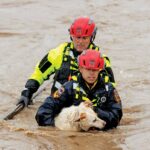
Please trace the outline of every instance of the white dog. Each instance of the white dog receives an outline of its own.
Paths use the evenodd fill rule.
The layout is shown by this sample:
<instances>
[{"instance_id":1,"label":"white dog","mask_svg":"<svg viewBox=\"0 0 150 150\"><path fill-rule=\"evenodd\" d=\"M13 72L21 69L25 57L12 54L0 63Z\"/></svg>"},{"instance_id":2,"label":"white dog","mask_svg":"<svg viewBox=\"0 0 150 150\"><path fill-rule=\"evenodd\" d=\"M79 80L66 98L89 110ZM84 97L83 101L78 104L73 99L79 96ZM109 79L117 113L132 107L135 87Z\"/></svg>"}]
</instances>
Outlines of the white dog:
<instances>
[{"instance_id":1,"label":"white dog","mask_svg":"<svg viewBox=\"0 0 150 150\"><path fill-rule=\"evenodd\" d=\"M97 117L97 115L92 108L92 103L88 101L84 101L86 102L82 102L79 106L73 106L66 108L62 109L62 110L55 118L55 126L61 130L76 131L82 131L80 130L88 131L91 127L95 127L101 129L105 126L106 122Z\"/></svg>"}]
</instances>

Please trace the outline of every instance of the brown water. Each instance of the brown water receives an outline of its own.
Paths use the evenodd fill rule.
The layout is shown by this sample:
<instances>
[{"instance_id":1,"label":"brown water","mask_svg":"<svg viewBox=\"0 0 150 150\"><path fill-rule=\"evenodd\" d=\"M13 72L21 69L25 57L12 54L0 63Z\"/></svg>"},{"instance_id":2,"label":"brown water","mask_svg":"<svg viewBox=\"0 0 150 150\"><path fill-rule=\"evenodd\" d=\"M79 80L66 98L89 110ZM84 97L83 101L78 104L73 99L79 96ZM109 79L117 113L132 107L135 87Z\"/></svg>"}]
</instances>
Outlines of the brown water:
<instances>
[{"instance_id":1,"label":"brown water","mask_svg":"<svg viewBox=\"0 0 150 150\"><path fill-rule=\"evenodd\" d=\"M150 105L150 64L149 60L150 52L150 0L128 0L124 1L114 0L78 0L74 1L70 0L57 0L53 1L47 0L1 0L0 3L0 86L0 99L1 103L0 110L0 150L26 150L30 149L37 150L84 150L82 149L91 150L150 150L149 139L150 141L150 113L149 109ZM43 127L45 128L38 127L34 119L35 114L39 106L49 93L49 87L35 99L35 104L29 108L25 109L12 120L4 121L3 118L15 108L15 104L20 95L21 90L22 90L27 79L32 72L35 65L46 53L50 49L65 41L69 41L69 36L67 30L75 17L83 15L87 15L92 17L95 21L99 29L97 35L95 42L103 48L102 52L108 55L111 59L113 68L118 85L116 85L122 98L124 115L121 122L120 126L116 129L111 130L107 132L91 132L87 133L81 132L63 132L53 128Z\"/></svg>"}]
</instances>

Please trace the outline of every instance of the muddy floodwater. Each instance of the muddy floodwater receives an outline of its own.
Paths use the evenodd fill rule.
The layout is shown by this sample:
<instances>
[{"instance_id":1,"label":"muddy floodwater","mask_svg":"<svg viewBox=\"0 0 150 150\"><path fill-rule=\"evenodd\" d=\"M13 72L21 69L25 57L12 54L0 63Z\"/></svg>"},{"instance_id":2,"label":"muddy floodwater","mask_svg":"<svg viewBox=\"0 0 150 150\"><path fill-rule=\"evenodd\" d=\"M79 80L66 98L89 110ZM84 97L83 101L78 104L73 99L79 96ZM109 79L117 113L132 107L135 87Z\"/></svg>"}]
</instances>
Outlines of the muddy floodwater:
<instances>
[{"instance_id":1,"label":"muddy floodwater","mask_svg":"<svg viewBox=\"0 0 150 150\"><path fill-rule=\"evenodd\" d=\"M56 0L0 0L0 150L87 150L150 150L150 66L150 0L127 0L125 1L115 0ZM79 16L89 16L95 20L98 30L95 41L96 44L101 46L101 51L110 57L117 84L117 88L122 99L124 115L118 128L105 132L89 131L91 132L66 132L50 127L39 127L34 119L37 109L49 94L52 78L41 86L47 89L34 99L34 105L25 109L17 115L11 120L5 121L2 119L16 107L16 103L25 84L28 78L33 71L36 64L50 49L55 47L59 44L66 41L70 41L68 29L73 20Z\"/></svg>"}]
</instances>

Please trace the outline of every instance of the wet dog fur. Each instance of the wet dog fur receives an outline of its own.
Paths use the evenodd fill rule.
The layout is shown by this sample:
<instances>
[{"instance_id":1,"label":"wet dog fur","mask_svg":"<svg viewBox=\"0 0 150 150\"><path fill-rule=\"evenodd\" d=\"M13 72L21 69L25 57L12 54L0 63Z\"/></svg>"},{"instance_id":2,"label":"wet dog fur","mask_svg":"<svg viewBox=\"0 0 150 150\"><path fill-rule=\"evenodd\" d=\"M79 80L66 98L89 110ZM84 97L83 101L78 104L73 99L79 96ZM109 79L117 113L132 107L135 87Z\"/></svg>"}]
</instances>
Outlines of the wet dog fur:
<instances>
[{"instance_id":1,"label":"wet dog fur","mask_svg":"<svg viewBox=\"0 0 150 150\"><path fill-rule=\"evenodd\" d=\"M101 129L105 126L105 122L99 118L98 117L96 113L94 112L92 104L90 101L81 102L79 106L74 106L74 105L70 107L62 109L62 110L55 118L55 125L58 129L62 130L73 131L88 131L91 127L95 127L96 128Z\"/></svg>"}]
</instances>

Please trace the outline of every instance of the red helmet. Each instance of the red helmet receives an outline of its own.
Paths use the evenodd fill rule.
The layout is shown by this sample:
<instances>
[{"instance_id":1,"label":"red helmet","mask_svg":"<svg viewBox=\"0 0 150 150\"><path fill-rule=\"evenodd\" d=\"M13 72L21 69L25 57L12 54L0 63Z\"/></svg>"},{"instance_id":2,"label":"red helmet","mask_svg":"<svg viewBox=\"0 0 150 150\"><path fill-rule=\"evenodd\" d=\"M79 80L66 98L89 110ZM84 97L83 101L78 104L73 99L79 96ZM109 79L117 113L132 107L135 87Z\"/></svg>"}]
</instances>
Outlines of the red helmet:
<instances>
[{"instance_id":1,"label":"red helmet","mask_svg":"<svg viewBox=\"0 0 150 150\"><path fill-rule=\"evenodd\" d=\"M100 52L95 50L89 49L86 50L81 53L81 55L79 55L78 60L79 67L80 66L88 69L99 70L104 68L104 58L102 58Z\"/></svg>"},{"instance_id":2,"label":"red helmet","mask_svg":"<svg viewBox=\"0 0 150 150\"><path fill-rule=\"evenodd\" d=\"M77 37L81 37L90 36L95 37L96 31L97 29L95 24L93 20L92 20L88 17L80 17L76 19L72 24L69 30L71 36Z\"/></svg>"}]
</instances>

